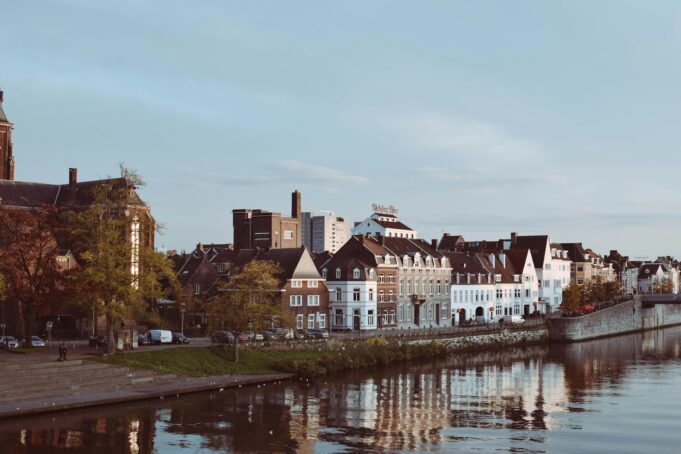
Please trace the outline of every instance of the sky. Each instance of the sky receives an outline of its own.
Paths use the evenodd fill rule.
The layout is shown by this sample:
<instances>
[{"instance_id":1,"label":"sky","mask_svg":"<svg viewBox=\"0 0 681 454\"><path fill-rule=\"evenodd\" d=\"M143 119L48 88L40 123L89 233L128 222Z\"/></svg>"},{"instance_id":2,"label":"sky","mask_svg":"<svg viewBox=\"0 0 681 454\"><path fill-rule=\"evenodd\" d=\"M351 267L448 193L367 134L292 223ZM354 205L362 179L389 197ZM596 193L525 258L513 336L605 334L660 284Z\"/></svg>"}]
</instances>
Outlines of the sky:
<instances>
[{"instance_id":1,"label":"sky","mask_svg":"<svg viewBox=\"0 0 681 454\"><path fill-rule=\"evenodd\" d=\"M69 0L20 2L4 0L0 13L0 87L5 93L4 111L14 124L16 180L67 183L69 167L77 167L80 181L116 175L119 161L138 171L148 183L139 191L164 229L157 239L158 247L191 250L197 243L228 242L232 240L231 209L256 208L289 213L291 191L301 190L304 211L330 210L354 222L370 216L372 202L398 207L400 219L428 240L446 233L461 234L468 240L507 238L511 232L551 235L553 242L579 242L604 254L614 248L633 257L680 256L681 198L678 181L681 161L681 2L648 0L552 1L289 1Z\"/></svg>"}]
</instances>

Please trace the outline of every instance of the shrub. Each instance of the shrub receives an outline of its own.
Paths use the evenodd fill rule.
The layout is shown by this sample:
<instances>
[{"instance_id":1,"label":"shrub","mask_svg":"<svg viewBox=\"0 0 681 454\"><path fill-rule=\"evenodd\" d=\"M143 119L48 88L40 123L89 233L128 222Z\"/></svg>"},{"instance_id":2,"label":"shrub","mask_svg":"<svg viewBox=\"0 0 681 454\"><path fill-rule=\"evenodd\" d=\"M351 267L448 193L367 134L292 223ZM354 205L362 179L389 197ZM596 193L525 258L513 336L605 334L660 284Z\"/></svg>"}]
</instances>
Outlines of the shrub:
<instances>
[{"instance_id":1,"label":"shrub","mask_svg":"<svg viewBox=\"0 0 681 454\"><path fill-rule=\"evenodd\" d=\"M371 346L386 346L389 344L387 340L383 337L372 337L367 340L367 344Z\"/></svg>"}]
</instances>

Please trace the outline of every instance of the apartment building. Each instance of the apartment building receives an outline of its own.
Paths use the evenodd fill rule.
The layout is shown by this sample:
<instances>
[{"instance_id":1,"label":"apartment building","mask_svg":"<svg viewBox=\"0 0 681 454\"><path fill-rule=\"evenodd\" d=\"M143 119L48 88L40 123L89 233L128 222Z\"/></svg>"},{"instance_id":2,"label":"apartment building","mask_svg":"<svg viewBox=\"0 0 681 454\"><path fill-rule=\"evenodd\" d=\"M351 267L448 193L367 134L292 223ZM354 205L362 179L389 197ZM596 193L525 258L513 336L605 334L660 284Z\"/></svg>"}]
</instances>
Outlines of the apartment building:
<instances>
[{"instance_id":1,"label":"apartment building","mask_svg":"<svg viewBox=\"0 0 681 454\"><path fill-rule=\"evenodd\" d=\"M349 228L345 219L346 218L335 216L333 212L315 216L308 212L302 212L302 224L301 228L303 244L313 253L319 253L327 251L331 253L336 253L345 243L349 237Z\"/></svg>"},{"instance_id":2,"label":"apartment building","mask_svg":"<svg viewBox=\"0 0 681 454\"><path fill-rule=\"evenodd\" d=\"M260 209L236 209L232 210L233 218L233 234L235 250L259 248L296 248L302 246L301 231L302 209L302 197L300 192L296 190L291 195L291 217L286 217L277 212L271 212Z\"/></svg>"}]
</instances>

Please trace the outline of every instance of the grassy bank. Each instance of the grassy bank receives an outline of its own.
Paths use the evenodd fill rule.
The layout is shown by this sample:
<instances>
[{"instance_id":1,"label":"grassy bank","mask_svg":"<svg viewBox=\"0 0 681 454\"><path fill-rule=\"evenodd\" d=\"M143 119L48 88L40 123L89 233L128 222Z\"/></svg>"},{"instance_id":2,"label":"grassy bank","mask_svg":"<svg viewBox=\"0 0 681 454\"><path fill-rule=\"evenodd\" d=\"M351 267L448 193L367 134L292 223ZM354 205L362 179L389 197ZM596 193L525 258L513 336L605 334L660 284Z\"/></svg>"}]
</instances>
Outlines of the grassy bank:
<instances>
[{"instance_id":1,"label":"grassy bank","mask_svg":"<svg viewBox=\"0 0 681 454\"><path fill-rule=\"evenodd\" d=\"M127 353L97 359L97 361L122 366L149 369L159 372L196 377L204 376L241 374L256 375L286 372L295 374L302 377L314 377L344 370L383 366L393 363L412 359L429 358L444 355L447 351L445 347L435 344L426 344L416 346L368 345L353 349L317 352L313 351L285 351L275 352L248 350L240 351L240 363L233 364L231 349L219 346L198 348L183 348Z\"/></svg>"}]
</instances>

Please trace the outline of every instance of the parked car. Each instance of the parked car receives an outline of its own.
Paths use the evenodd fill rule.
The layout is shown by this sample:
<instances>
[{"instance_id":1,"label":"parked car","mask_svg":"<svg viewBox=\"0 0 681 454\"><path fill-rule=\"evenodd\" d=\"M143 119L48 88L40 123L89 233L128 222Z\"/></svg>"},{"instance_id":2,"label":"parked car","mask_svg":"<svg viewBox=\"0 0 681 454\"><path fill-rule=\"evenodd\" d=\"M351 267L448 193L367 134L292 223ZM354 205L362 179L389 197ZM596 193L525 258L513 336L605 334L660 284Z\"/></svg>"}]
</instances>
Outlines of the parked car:
<instances>
[{"instance_id":1,"label":"parked car","mask_svg":"<svg viewBox=\"0 0 681 454\"><path fill-rule=\"evenodd\" d=\"M290 336L294 339L305 339L305 332L301 329L297 329L292 332L292 336Z\"/></svg>"},{"instance_id":2,"label":"parked car","mask_svg":"<svg viewBox=\"0 0 681 454\"><path fill-rule=\"evenodd\" d=\"M321 329L310 329L304 333L306 334L304 335L306 339L320 339L327 338L329 337L329 333L325 330Z\"/></svg>"},{"instance_id":3,"label":"parked car","mask_svg":"<svg viewBox=\"0 0 681 454\"><path fill-rule=\"evenodd\" d=\"M217 331L212 335L211 339L213 343L220 343L229 344L234 343L234 338L235 340L234 334L228 331Z\"/></svg>"},{"instance_id":4,"label":"parked car","mask_svg":"<svg viewBox=\"0 0 681 454\"><path fill-rule=\"evenodd\" d=\"M172 343L175 344L189 344L190 341L188 337L181 333L172 333Z\"/></svg>"},{"instance_id":5,"label":"parked car","mask_svg":"<svg viewBox=\"0 0 681 454\"><path fill-rule=\"evenodd\" d=\"M143 334L139 334L138 337L138 346L143 346L152 344L151 343L149 333L145 333Z\"/></svg>"},{"instance_id":6,"label":"parked car","mask_svg":"<svg viewBox=\"0 0 681 454\"><path fill-rule=\"evenodd\" d=\"M108 342L108 340L107 336L100 336L96 335L94 336L90 336L89 341L89 346L94 347L106 347Z\"/></svg>"},{"instance_id":7,"label":"parked car","mask_svg":"<svg viewBox=\"0 0 681 454\"><path fill-rule=\"evenodd\" d=\"M155 344L157 345L164 344L168 344L172 343L173 338L172 337L172 332L168 330L150 330L148 333L151 344Z\"/></svg>"},{"instance_id":8,"label":"parked car","mask_svg":"<svg viewBox=\"0 0 681 454\"><path fill-rule=\"evenodd\" d=\"M31 346L34 347L44 347L46 346L45 341L38 336L32 336L31 339ZM22 343L24 347L28 346L28 342L24 339Z\"/></svg>"},{"instance_id":9,"label":"parked car","mask_svg":"<svg viewBox=\"0 0 681 454\"><path fill-rule=\"evenodd\" d=\"M18 348L19 344L17 340L12 336L3 336L5 337L0 337L0 348L5 348L9 349L14 348Z\"/></svg>"},{"instance_id":10,"label":"parked car","mask_svg":"<svg viewBox=\"0 0 681 454\"><path fill-rule=\"evenodd\" d=\"M264 332L264 339L268 341L274 341L283 339L286 335L285 330L281 329L269 329Z\"/></svg>"}]
</instances>

